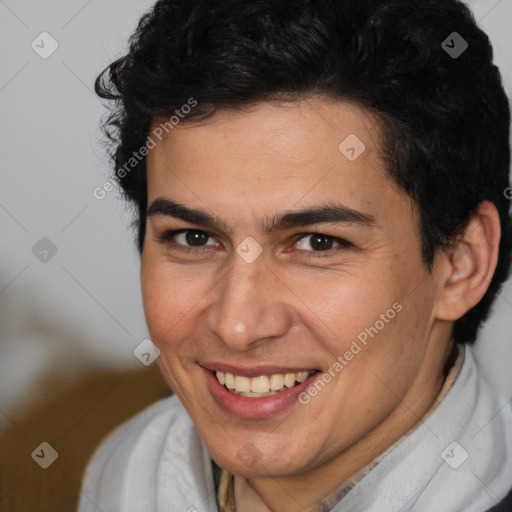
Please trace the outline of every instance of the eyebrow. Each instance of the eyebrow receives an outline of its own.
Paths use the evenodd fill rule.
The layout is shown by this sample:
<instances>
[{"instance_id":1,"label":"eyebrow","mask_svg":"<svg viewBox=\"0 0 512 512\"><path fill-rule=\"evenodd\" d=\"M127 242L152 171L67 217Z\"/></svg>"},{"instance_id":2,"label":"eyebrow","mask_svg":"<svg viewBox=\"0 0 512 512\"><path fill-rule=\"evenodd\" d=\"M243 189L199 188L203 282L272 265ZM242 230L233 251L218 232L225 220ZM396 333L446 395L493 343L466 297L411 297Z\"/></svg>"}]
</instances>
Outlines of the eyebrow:
<instances>
[{"instance_id":1,"label":"eyebrow","mask_svg":"<svg viewBox=\"0 0 512 512\"><path fill-rule=\"evenodd\" d=\"M273 232L288 228L309 226L322 223L333 223L356 224L362 227L371 227L376 225L376 219L371 215L360 212L339 204L326 204L301 210L279 214L264 222L263 227L266 232ZM190 223L229 233L233 231L218 217L200 209L190 208L166 198L157 198L150 205L147 211L147 217L162 215L177 218Z\"/></svg>"},{"instance_id":2,"label":"eyebrow","mask_svg":"<svg viewBox=\"0 0 512 512\"><path fill-rule=\"evenodd\" d=\"M203 210L188 207L165 198L157 198L152 202L147 210L147 217L150 217L160 215L174 217L190 223L199 225L223 231L228 233L231 232L230 228L220 218L209 213Z\"/></svg>"},{"instance_id":3,"label":"eyebrow","mask_svg":"<svg viewBox=\"0 0 512 512\"><path fill-rule=\"evenodd\" d=\"M376 219L371 215L360 212L339 204L329 204L320 206L282 214L274 216L270 223L266 224L266 228L269 232L292 227L310 226L315 224L326 223L332 223L355 224L362 226L369 227L376 225Z\"/></svg>"}]
</instances>

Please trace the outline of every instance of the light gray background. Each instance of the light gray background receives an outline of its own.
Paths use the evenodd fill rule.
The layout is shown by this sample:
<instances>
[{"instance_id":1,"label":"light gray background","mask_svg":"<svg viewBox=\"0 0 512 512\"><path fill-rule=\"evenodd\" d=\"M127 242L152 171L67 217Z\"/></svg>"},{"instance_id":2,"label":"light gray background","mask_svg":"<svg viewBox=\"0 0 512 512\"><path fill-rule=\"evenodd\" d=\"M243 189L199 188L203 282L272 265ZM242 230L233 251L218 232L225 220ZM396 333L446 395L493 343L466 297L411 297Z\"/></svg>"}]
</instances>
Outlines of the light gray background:
<instances>
[{"instance_id":1,"label":"light gray background","mask_svg":"<svg viewBox=\"0 0 512 512\"><path fill-rule=\"evenodd\" d=\"M147 336L139 290L139 260L128 226L132 218L116 192L111 192L101 201L93 198L92 190L106 181L109 172L108 161L100 142L99 121L105 111L92 91L95 76L109 63L124 51L127 39L141 15L153 2L149 0L32 1L24 0L0 0L1 66L0 70L1 170L0 205L1 244L0 275L0 423L31 394L37 392L37 384L44 376L55 375L63 381L94 368L133 368L141 365L132 352ZM510 279L497 301L494 313L482 332L477 346L479 359L489 379L512 397L512 283ZM470 3L482 27L491 37L509 96L512 90L512 0L475 0ZM48 59L42 59L31 47L31 43L45 30L58 42L58 48ZM43 237L49 238L57 247L58 253L46 263L38 261L31 248Z\"/></svg>"}]
</instances>

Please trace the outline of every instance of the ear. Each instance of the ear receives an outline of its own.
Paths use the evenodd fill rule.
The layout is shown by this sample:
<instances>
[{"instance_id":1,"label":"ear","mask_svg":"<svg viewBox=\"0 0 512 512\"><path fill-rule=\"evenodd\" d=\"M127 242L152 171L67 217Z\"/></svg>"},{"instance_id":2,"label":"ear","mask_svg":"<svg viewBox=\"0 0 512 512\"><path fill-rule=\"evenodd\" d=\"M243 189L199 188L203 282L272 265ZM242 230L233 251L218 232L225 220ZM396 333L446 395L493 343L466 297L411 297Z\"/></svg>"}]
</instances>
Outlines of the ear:
<instances>
[{"instance_id":1,"label":"ear","mask_svg":"<svg viewBox=\"0 0 512 512\"><path fill-rule=\"evenodd\" d=\"M495 206L490 201L485 201L478 204L463 232L457 240L456 245L440 253L438 262L441 278L441 290L436 304L435 315L439 320L454 321L460 318L470 309L478 303L485 293L491 281L497 264L501 229L499 215Z\"/></svg>"}]
</instances>

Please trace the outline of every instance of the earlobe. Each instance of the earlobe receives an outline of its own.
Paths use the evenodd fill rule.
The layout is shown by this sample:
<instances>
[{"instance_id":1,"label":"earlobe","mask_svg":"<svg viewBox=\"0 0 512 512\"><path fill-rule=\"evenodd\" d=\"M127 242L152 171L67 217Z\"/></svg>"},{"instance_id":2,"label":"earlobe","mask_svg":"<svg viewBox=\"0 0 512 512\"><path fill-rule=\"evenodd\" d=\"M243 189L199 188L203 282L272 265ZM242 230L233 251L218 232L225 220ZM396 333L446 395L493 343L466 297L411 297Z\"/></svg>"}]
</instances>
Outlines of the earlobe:
<instances>
[{"instance_id":1,"label":"earlobe","mask_svg":"<svg viewBox=\"0 0 512 512\"><path fill-rule=\"evenodd\" d=\"M436 318L448 321L454 321L460 318L470 309L478 303L485 293L491 281L497 264L499 244L501 233L499 215L494 205L487 200L479 204L471 216L463 232L459 237L455 245L442 253L440 265L444 276L441 283L442 287L436 309Z\"/></svg>"}]
</instances>

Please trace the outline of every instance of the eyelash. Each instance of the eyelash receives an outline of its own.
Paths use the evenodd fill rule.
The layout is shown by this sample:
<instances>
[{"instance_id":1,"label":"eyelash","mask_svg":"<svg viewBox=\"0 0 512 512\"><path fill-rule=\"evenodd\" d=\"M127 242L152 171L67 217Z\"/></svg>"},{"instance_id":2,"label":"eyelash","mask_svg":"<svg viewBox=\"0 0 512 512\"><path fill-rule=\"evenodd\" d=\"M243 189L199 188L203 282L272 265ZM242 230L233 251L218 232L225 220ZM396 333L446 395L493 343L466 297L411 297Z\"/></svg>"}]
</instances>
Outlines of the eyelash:
<instances>
[{"instance_id":1,"label":"eyelash","mask_svg":"<svg viewBox=\"0 0 512 512\"><path fill-rule=\"evenodd\" d=\"M309 236L319 235L331 240L339 245L338 247L334 247L323 251L316 251L312 250L308 251L304 250L299 250L303 252L305 257L319 258L332 256L336 249L340 250L354 247L353 244L343 239L317 232L303 232L294 236L294 244ZM173 241L173 238L177 235L191 231L207 235L210 239L214 237L206 231L194 229L181 229L179 230L170 230L165 232L158 236L158 241L164 244L168 244ZM215 247L210 245L188 246L180 244L175 245L185 252L197 252L197 250L204 250L210 247Z\"/></svg>"}]
</instances>

